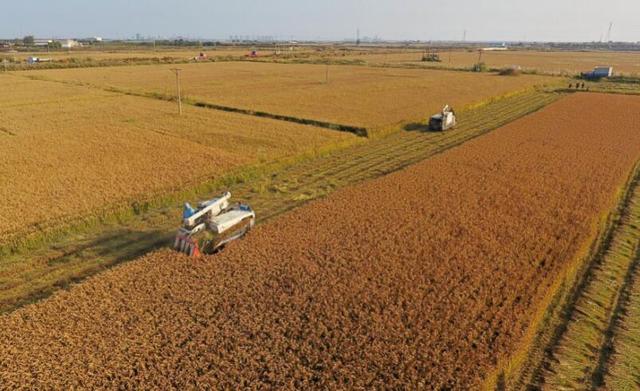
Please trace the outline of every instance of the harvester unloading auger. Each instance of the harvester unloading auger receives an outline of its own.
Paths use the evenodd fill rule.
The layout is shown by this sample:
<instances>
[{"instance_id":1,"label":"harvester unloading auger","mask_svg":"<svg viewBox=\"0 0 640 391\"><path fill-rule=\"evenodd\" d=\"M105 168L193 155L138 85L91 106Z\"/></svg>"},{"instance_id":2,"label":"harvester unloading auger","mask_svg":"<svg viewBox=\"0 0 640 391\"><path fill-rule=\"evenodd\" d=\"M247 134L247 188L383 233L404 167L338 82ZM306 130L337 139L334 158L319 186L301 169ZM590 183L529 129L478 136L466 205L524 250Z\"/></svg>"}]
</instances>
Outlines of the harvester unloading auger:
<instances>
[{"instance_id":1,"label":"harvester unloading auger","mask_svg":"<svg viewBox=\"0 0 640 391\"><path fill-rule=\"evenodd\" d=\"M255 225L255 214L249 205L243 204L230 205L231 192L226 192L219 197L199 203L197 209L192 208L188 203L185 204L183 214L183 224L177 233L173 248L190 256L198 256L202 254L211 254L220 250L228 243L244 236Z\"/></svg>"}]
</instances>

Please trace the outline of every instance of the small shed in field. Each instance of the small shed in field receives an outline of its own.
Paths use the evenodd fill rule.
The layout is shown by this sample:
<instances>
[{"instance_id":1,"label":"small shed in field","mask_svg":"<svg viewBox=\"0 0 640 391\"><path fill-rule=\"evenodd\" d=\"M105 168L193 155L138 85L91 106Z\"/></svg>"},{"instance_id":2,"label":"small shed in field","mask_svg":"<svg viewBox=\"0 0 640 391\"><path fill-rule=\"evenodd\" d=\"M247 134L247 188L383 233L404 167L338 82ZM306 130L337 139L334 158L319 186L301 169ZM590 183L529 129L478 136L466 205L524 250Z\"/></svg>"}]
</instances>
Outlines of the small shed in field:
<instances>
[{"instance_id":1,"label":"small shed in field","mask_svg":"<svg viewBox=\"0 0 640 391\"><path fill-rule=\"evenodd\" d=\"M596 66L593 71L584 73L581 75L586 79L599 79L611 77L613 76L613 67L609 66Z\"/></svg>"},{"instance_id":2,"label":"small shed in field","mask_svg":"<svg viewBox=\"0 0 640 391\"><path fill-rule=\"evenodd\" d=\"M613 76L613 67L609 66L598 66L594 68L593 72L593 76L596 78L604 78Z\"/></svg>"}]
</instances>

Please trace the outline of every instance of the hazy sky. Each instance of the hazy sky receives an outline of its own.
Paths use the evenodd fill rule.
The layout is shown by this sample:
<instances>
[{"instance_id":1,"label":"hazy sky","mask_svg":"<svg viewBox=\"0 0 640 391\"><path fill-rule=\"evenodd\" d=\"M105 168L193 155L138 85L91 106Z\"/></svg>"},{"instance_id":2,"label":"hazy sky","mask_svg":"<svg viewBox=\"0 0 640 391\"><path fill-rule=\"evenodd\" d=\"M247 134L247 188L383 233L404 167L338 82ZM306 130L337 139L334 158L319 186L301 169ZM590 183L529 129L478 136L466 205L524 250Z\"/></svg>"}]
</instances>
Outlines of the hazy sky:
<instances>
[{"instance_id":1,"label":"hazy sky","mask_svg":"<svg viewBox=\"0 0 640 391\"><path fill-rule=\"evenodd\" d=\"M469 40L591 41L606 37L609 22L614 22L611 40L640 41L640 0L421 0L296 0L99 0L1 0L0 13L0 37L14 37L32 34L38 37L73 37L94 36L125 38L139 33L148 36L181 36L224 39L232 35L265 35L288 39L339 39L355 37L358 26L362 36L377 36L388 39L461 40L465 29Z\"/></svg>"}]
</instances>

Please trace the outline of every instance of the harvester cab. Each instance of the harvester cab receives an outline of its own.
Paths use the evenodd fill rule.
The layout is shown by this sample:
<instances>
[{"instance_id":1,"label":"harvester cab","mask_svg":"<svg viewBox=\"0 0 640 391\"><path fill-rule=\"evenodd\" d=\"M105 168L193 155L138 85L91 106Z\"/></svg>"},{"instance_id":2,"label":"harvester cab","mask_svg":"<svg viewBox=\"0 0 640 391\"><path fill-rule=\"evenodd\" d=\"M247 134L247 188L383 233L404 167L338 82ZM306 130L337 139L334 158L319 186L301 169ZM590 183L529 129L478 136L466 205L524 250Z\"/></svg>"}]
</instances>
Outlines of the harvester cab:
<instances>
[{"instance_id":1,"label":"harvester cab","mask_svg":"<svg viewBox=\"0 0 640 391\"><path fill-rule=\"evenodd\" d=\"M449 105L445 105L445 106L441 112L432 116L431 117L429 123L429 129L433 131L444 131L455 127L456 123L456 117L455 112Z\"/></svg>"},{"instance_id":2,"label":"harvester cab","mask_svg":"<svg viewBox=\"0 0 640 391\"><path fill-rule=\"evenodd\" d=\"M202 254L212 254L220 250L228 243L244 236L255 225L255 213L248 204L230 204L231 193L225 192L219 197L199 203L197 209L185 202L183 213L183 226L178 230L174 243L174 249L190 256L198 256Z\"/></svg>"}]
</instances>

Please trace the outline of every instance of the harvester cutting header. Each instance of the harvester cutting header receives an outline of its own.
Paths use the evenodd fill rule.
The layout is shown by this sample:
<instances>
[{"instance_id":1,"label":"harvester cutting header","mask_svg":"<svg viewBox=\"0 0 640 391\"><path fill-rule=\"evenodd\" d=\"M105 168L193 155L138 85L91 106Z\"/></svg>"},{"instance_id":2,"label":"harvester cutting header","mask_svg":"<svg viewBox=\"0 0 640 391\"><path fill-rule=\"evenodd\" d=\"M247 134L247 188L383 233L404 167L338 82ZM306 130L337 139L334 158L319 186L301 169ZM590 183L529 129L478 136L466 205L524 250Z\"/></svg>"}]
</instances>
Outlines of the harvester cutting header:
<instances>
[{"instance_id":1,"label":"harvester cutting header","mask_svg":"<svg viewBox=\"0 0 640 391\"><path fill-rule=\"evenodd\" d=\"M195 210L189 203L185 203L183 213L183 226L178 230L174 244L175 249L190 256L198 256L202 254L211 254L220 250L228 243L244 236L255 225L255 214L249 205L241 204L230 205L231 192L226 192L220 196L200 203Z\"/></svg>"}]
</instances>

